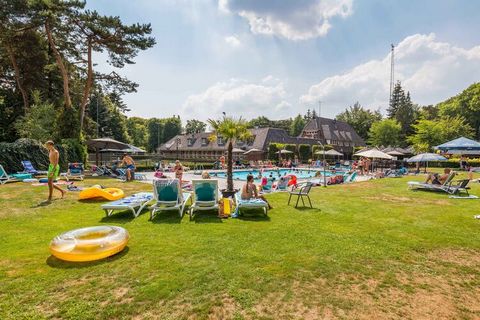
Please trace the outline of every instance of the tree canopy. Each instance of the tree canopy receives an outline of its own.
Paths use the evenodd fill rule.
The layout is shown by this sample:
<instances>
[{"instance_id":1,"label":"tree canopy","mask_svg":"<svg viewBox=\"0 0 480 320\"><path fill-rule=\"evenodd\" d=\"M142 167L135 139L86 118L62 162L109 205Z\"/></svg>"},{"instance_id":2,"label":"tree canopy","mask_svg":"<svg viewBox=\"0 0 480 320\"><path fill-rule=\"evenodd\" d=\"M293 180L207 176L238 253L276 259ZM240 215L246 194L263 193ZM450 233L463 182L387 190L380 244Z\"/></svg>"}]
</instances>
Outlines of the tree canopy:
<instances>
[{"instance_id":1,"label":"tree canopy","mask_svg":"<svg viewBox=\"0 0 480 320\"><path fill-rule=\"evenodd\" d=\"M368 139L369 131L373 123L381 120L383 115L378 111L373 111L363 108L358 101L352 106L351 106L341 113L336 116L337 120L343 121L351 125L359 135L361 137L366 141Z\"/></svg>"}]
</instances>

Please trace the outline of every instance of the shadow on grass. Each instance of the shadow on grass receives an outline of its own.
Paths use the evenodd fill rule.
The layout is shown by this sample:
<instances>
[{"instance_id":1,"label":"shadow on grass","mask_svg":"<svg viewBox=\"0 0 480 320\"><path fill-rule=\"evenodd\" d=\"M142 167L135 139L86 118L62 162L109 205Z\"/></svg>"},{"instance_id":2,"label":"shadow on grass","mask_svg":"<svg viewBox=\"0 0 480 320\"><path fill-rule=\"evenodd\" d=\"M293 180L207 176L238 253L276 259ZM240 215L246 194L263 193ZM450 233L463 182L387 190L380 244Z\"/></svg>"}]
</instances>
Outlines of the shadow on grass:
<instances>
[{"instance_id":1,"label":"shadow on grass","mask_svg":"<svg viewBox=\"0 0 480 320\"><path fill-rule=\"evenodd\" d=\"M152 223L161 224L180 224L183 217L181 218L179 214L178 210L164 210L166 211L157 212L154 217L151 221ZM187 215L188 215L186 210L183 215Z\"/></svg>"},{"instance_id":2,"label":"shadow on grass","mask_svg":"<svg viewBox=\"0 0 480 320\"><path fill-rule=\"evenodd\" d=\"M240 213L237 217L237 219L248 221L264 222L268 222L272 219L269 216L264 214L263 210L253 209L242 209Z\"/></svg>"},{"instance_id":3,"label":"shadow on grass","mask_svg":"<svg viewBox=\"0 0 480 320\"><path fill-rule=\"evenodd\" d=\"M321 210L322 209L313 207L313 208L305 206L306 207L300 206L296 208L293 205L290 209L302 212L321 212Z\"/></svg>"},{"instance_id":4,"label":"shadow on grass","mask_svg":"<svg viewBox=\"0 0 480 320\"><path fill-rule=\"evenodd\" d=\"M222 219L218 217L218 211L214 210L211 210L207 211L195 211L193 217L191 221L197 223L223 223Z\"/></svg>"},{"instance_id":5,"label":"shadow on grass","mask_svg":"<svg viewBox=\"0 0 480 320\"><path fill-rule=\"evenodd\" d=\"M49 256L46 260L47 265L53 268L60 269L76 269L87 268L89 267L113 262L121 258L127 254L130 248L127 246L120 252L112 256L99 260L87 262L74 262L64 261L59 259L52 255Z\"/></svg>"},{"instance_id":6,"label":"shadow on grass","mask_svg":"<svg viewBox=\"0 0 480 320\"><path fill-rule=\"evenodd\" d=\"M130 222L135 219L135 218L131 210L126 210L122 211L116 211L110 216L103 216L101 220L99 221L102 223L109 223L113 222L123 224ZM142 211L139 216L146 212L146 209Z\"/></svg>"}]
</instances>

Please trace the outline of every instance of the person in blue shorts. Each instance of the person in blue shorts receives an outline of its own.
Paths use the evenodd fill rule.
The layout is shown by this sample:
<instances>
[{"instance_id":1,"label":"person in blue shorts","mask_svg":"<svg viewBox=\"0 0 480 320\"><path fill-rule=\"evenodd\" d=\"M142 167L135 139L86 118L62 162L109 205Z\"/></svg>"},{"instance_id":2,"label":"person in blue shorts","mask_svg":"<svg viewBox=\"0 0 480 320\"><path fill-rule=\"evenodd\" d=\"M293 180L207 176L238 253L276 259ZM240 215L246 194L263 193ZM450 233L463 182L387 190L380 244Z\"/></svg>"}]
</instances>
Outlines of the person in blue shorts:
<instances>
[{"instance_id":1,"label":"person in blue shorts","mask_svg":"<svg viewBox=\"0 0 480 320\"><path fill-rule=\"evenodd\" d=\"M135 163L132 157L131 157L126 153L124 153L120 166L124 166L125 164L126 170L126 181L130 181L134 180Z\"/></svg>"}]
</instances>

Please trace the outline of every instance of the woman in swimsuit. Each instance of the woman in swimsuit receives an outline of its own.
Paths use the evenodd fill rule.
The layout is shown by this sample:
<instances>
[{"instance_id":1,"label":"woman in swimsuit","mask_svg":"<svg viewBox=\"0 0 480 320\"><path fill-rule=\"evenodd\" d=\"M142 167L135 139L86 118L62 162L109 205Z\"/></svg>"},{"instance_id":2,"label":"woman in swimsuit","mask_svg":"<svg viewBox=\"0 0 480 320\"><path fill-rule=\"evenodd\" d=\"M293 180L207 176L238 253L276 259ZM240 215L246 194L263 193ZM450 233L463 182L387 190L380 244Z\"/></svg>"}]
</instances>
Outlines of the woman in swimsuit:
<instances>
[{"instance_id":1,"label":"woman in swimsuit","mask_svg":"<svg viewBox=\"0 0 480 320\"><path fill-rule=\"evenodd\" d=\"M242 188L241 198L244 200L256 199L260 199L266 202L270 210L272 207L268 202L266 198L262 195L259 195L258 192L256 185L254 183L254 178L251 174L247 176L247 181L246 183Z\"/></svg>"}]
</instances>

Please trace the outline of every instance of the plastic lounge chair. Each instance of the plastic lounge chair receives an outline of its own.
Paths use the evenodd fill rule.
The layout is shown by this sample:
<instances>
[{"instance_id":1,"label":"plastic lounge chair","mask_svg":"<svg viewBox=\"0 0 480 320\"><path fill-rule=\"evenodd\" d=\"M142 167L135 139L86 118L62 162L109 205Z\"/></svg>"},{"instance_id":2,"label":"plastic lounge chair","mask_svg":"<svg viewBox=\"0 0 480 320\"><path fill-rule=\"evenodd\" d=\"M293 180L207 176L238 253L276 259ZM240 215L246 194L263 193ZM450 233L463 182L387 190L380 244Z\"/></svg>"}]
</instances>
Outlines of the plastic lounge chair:
<instances>
[{"instance_id":1,"label":"plastic lounge chair","mask_svg":"<svg viewBox=\"0 0 480 320\"><path fill-rule=\"evenodd\" d=\"M241 209L262 209L265 215L268 215L268 204L264 201L261 199L253 199L245 200L241 199L241 194L236 192L235 196L236 206L235 213L231 216L235 217L241 214Z\"/></svg>"},{"instance_id":2,"label":"plastic lounge chair","mask_svg":"<svg viewBox=\"0 0 480 320\"><path fill-rule=\"evenodd\" d=\"M309 193L313 185L311 182L305 182L299 184L289 192L290 196L289 195L288 205L290 205L290 203L292 196L297 196L297 200L295 206L295 208L297 208L300 198L302 201L304 207L305 205L304 198L305 196L308 200L311 208L313 208L310 197L309 198Z\"/></svg>"},{"instance_id":3,"label":"plastic lounge chair","mask_svg":"<svg viewBox=\"0 0 480 320\"><path fill-rule=\"evenodd\" d=\"M202 179L200 180L192 180L192 183L194 195L194 201L190 209L190 220L192 220L194 212L197 211L218 210L218 181L209 179Z\"/></svg>"},{"instance_id":4,"label":"plastic lounge chair","mask_svg":"<svg viewBox=\"0 0 480 320\"><path fill-rule=\"evenodd\" d=\"M470 197L468 190L469 189L468 184L471 181L468 179L465 179L456 181L450 183L446 192L452 195L459 195L462 193L466 193L467 198L469 195Z\"/></svg>"},{"instance_id":5,"label":"plastic lounge chair","mask_svg":"<svg viewBox=\"0 0 480 320\"><path fill-rule=\"evenodd\" d=\"M21 161L23 168L24 166L24 172L22 173L29 173L35 175L46 175L47 173L47 171L39 171L34 168L31 162L32 161L26 160L22 161Z\"/></svg>"},{"instance_id":6,"label":"plastic lounge chair","mask_svg":"<svg viewBox=\"0 0 480 320\"><path fill-rule=\"evenodd\" d=\"M8 175L6 171L5 170L1 164L0 167L0 184L4 184L10 182L15 182L20 181L15 178L15 177Z\"/></svg>"},{"instance_id":7,"label":"plastic lounge chair","mask_svg":"<svg viewBox=\"0 0 480 320\"><path fill-rule=\"evenodd\" d=\"M187 202L190 198L191 194L187 192L182 192L179 179L154 179L153 183L154 189L155 204L150 207L151 213L150 220L152 220L157 212L175 210L179 211L179 216L183 217L184 208Z\"/></svg>"},{"instance_id":8,"label":"plastic lounge chair","mask_svg":"<svg viewBox=\"0 0 480 320\"><path fill-rule=\"evenodd\" d=\"M354 182L357 176L357 172L356 171L346 177L344 181L344 183L349 183Z\"/></svg>"},{"instance_id":9,"label":"plastic lounge chair","mask_svg":"<svg viewBox=\"0 0 480 320\"><path fill-rule=\"evenodd\" d=\"M138 217L142 210L146 207L148 203L152 201L154 197L153 193L148 193L142 192L144 193L137 193L122 199L110 202L101 206L101 207L105 212L107 217L111 216L115 210L131 210L135 218Z\"/></svg>"},{"instance_id":10,"label":"plastic lounge chair","mask_svg":"<svg viewBox=\"0 0 480 320\"><path fill-rule=\"evenodd\" d=\"M427 183L423 183L416 181L411 181L407 182L408 185L411 190L415 190L436 191L441 191L449 193L449 191L448 190L455 176L455 172L452 172L445 181L442 185L431 184Z\"/></svg>"},{"instance_id":11,"label":"plastic lounge chair","mask_svg":"<svg viewBox=\"0 0 480 320\"><path fill-rule=\"evenodd\" d=\"M265 192L271 192L272 190L273 185L273 181L269 179L268 179L266 184L262 186L262 191Z\"/></svg>"},{"instance_id":12,"label":"plastic lounge chair","mask_svg":"<svg viewBox=\"0 0 480 320\"><path fill-rule=\"evenodd\" d=\"M69 163L67 173L64 175L67 181L72 180L78 180L83 181L84 177L84 167L83 163Z\"/></svg>"}]
</instances>

